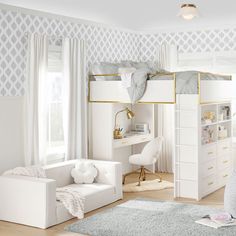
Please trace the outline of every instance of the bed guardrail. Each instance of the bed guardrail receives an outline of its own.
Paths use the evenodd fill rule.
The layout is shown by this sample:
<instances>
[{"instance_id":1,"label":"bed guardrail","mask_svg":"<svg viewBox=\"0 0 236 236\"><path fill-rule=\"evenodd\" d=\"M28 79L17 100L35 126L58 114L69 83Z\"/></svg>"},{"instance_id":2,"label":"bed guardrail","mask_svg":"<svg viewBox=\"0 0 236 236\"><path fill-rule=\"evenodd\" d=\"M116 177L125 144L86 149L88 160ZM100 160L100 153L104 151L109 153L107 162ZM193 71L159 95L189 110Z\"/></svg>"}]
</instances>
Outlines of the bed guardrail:
<instances>
[{"instance_id":1,"label":"bed guardrail","mask_svg":"<svg viewBox=\"0 0 236 236\"><path fill-rule=\"evenodd\" d=\"M176 104L176 77L175 73L148 73L148 77L146 90L142 98L136 103L147 104ZM122 75L118 73L112 74L93 74L89 75L89 82L88 101L91 103L131 103L128 96L127 90L121 87L121 81L115 80L96 81L92 78L97 77L119 77ZM161 80L161 75L162 76L169 76L170 78L169 80ZM150 79L158 75L160 79L150 80ZM115 88L112 86L118 86ZM114 93L117 95L115 97ZM165 83L161 82L165 81ZM112 94L112 90L114 90ZM107 97L103 95L107 95Z\"/></svg>"},{"instance_id":2,"label":"bed guardrail","mask_svg":"<svg viewBox=\"0 0 236 236\"><path fill-rule=\"evenodd\" d=\"M215 74L204 72L199 72L198 75L198 88L199 104L203 104L202 105L206 104L224 102L232 99L233 94L232 85L232 76L230 75ZM218 76L222 78L222 80L213 80L215 79L209 80L204 80L204 76L205 78L207 76Z\"/></svg>"}]
</instances>

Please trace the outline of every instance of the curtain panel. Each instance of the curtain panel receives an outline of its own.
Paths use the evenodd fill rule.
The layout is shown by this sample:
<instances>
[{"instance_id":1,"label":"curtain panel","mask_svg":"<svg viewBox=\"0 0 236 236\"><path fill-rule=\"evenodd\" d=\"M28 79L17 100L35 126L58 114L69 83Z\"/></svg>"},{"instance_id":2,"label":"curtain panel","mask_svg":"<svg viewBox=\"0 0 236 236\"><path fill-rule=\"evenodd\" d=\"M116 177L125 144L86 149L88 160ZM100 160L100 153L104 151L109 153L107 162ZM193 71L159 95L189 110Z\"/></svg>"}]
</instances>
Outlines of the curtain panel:
<instances>
[{"instance_id":1,"label":"curtain panel","mask_svg":"<svg viewBox=\"0 0 236 236\"><path fill-rule=\"evenodd\" d=\"M84 41L74 38L65 38L63 42L63 48L64 88L64 107L63 111L64 128L64 134L66 147L65 158L66 160L82 158L88 158L87 122L87 107L86 84L86 73L85 50L85 46Z\"/></svg>"},{"instance_id":2,"label":"curtain panel","mask_svg":"<svg viewBox=\"0 0 236 236\"><path fill-rule=\"evenodd\" d=\"M25 95L24 100L25 106L25 164L26 166L45 163L46 161L46 129L45 120L43 116L39 115L45 113L44 98L44 79L46 78L47 68L48 42L48 37L45 35L39 35L35 33L28 35L28 44L27 65L25 89Z\"/></svg>"}]
</instances>

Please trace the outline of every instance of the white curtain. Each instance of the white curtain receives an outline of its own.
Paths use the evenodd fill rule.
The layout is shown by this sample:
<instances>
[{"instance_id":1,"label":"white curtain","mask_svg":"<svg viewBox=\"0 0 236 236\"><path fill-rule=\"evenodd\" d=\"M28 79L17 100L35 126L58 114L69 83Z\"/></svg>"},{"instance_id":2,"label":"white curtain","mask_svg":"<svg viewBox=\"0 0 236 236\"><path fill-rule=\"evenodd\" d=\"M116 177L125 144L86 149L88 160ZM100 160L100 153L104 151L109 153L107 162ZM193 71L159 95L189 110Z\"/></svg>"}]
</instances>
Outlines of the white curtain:
<instances>
[{"instance_id":1,"label":"white curtain","mask_svg":"<svg viewBox=\"0 0 236 236\"><path fill-rule=\"evenodd\" d=\"M177 46L173 44L166 44L164 43L159 46L157 53L157 58L158 70L161 71L168 71L170 72L175 70L177 66L178 55L177 50Z\"/></svg>"},{"instance_id":2,"label":"white curtain","mask_svg":"<svg viewBox=\"0 0 236 236\"><path fill-rule=\"evenodd\" d=\"M64 106L63 110L64 114L64 131L66 151L65 156L66 160L81 158L87 158L87 116L87 108L86 85L86 78L85 47L83 41L75 38L66 38L63 42L63 53L64 75Z\"/></svg>"},{"instance_id":3,"label":"white curtain","mask_svg":"<svg viewBox=\"0 0 236 236\"><path fill-rule=\"evenodd\" d=\"M28 35L28 43L27 66L27 72L25 88L25 150L25 165L28 166L28 165L41 164L46 162L46 129L45 120L43 119L44 107L44 82L46 77L47 67L48 43L48 39L46 35L39 35L35 33Z\"/></svg>"},{"instance_id":4,"label":"white curtain","mask_svg":"<svg viewBox=\"0 0 236 236\"><path fill-rule=\"evenodd\" d=\"M175 126L174 125L174 105L165 105L161 104L156 106L157 118L157 136L163 136L164 140L162 150L160 157L157 162L157 171L163 172L167 172L172 173L173 171L173 149L175 148L173 144ZM176 45L161 44L159 48L157 57L158 65L158 71L172 71L176 70L177 64L177 49Z\"/></svg>"}]
</instances>

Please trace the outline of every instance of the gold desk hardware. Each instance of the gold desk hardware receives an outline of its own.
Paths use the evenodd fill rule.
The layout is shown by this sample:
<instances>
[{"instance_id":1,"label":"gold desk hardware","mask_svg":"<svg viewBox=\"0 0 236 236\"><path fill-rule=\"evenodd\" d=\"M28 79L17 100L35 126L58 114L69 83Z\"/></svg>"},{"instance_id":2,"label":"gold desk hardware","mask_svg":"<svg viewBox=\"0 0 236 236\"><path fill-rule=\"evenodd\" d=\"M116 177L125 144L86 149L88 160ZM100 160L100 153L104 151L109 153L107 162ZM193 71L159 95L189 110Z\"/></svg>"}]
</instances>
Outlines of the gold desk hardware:
<instances>
[{"instance_id":1,"label":"gold desk hardware","mask_svg":"<svg viewBox=\"0 0 236 236\"><path fill-rule=\"evenodd\" d=\"M210 170L214 168L212 166L207 169Z\"/></svg>"},{"instance_id":2,"label":"gold desk hardware","mask_svg":"<svg viewBox=\"0 0 236 236\"><path fill-rule=\"evenodd\" d=\"M214 182L210 182L209 184L208 182L208 186L212 185L213 183Z\"/></svg>"},{"instance_id":3,"label":"gold desk hardware","mask_svg":"<svg viewBox=\"0 0 236 236\"><path fill-rule=\"evenodd\" d=\"M126 107L126 108L119 111L115 114L115 122L114 129L113 133L114 139L122 139L123 137L121 133L121 129L119 128L117 128L117 118L118 114L119 114L126 111L127 117L128 119L132 119L134 117L134 113Z\"/></svg>"}]
</instances>

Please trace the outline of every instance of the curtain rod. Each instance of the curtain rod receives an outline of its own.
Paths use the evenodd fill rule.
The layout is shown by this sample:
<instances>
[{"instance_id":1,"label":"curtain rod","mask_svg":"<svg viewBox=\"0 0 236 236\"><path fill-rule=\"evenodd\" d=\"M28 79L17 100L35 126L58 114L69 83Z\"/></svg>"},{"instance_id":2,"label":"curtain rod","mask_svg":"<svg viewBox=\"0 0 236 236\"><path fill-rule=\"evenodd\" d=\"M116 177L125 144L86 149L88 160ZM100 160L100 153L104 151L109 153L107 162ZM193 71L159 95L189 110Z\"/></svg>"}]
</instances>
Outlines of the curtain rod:
<instances>
[{"instance_id":1,"label":"curtain rod","mask_svg":"<svg viewBox=\"0 0 236 236\"><path fill-rule=\"evenodd\" d=\"M47 35L48 37L52 39L59 39L60 40L64 39L65 37L62 36L57 36L57 35ZM26 33L24 33L24 35L25 37L28 37L30 33L31 34L32 33L26 32ZM46 34L45 34L46 35Z\"/></svg>"}]
</instances>

